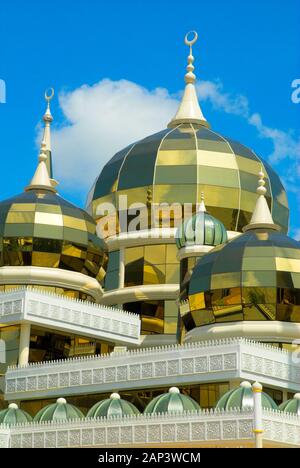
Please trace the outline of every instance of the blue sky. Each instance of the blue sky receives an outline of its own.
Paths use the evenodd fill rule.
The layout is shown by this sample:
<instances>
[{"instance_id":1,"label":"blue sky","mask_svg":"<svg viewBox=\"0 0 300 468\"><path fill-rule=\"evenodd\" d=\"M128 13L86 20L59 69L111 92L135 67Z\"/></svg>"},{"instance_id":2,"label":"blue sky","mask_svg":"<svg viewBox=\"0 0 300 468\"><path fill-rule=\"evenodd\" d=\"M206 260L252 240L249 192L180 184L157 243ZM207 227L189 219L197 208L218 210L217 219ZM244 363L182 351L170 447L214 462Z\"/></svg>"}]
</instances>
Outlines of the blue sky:
<instances>
[{"instance_id":1,"label":"blue sky","mask_svg":"<svg viewBox=\"0 0 300 468\"><path fill-rule=\"evenodd\" d=\"M196 73L199 80L215 85L215 93L203 99L202 110L214 129L249 146L266 159L271 158L272 164L288 186L291 211L291 233L300 237L299 196L298 189L300 177L299 162L300 104L294 104L291 99L293 79L300 79L300 0L294 0L226 0L184 2L176 0L117 0L110 2L99 0L53 0L49 2L0 0L0 41L1 47L0 78L5 80L7 87L7 104L0 104L1 199L21 192L32 176L37 160L37 128L44 111L43 93L46 88L53 85L61 99L53 101L52 112L55 117L54 142L62 141L65 152L57 150L54 155L54 170L61 176L60 194L83 206L91 176L96 176L104 162L112 156L120 136L120 147L130 138L135 136L134 129L129 129L127 120L131 120L133 128L138 125L137 115L149 101L151 109L149 117L141 128L136 129L138 135L143 132L149 133L166 123L176 98L183 87L187 51L183 43L184 33L195 28L199 34L199 41L194 51L196 58ZM85 134L81 150L84 154L76 154L72 163L72 151L76 152L69 141L78 126L66 135L65 129L76 111L77 90L86 84L88 92L105 77L112 83L127 80L130 89L135 85L137 111L126 120L122 114L112 116L114 141L110 148L109 140L103 146L99 143L99 158L87 158L89 138L94 148L97 135ZM146 92L157 88L164 88L168 94L158 98ZM88 179L81 183L82 169L80 165L86 159ZM66 173L71 169L77 174L73 189ZM118 91L122 104L128 92L128 85ZM259 114L261 122L254 124L248 121L253 114ZM103 86L98 98L100 112ZM81 116L80 131L92 125L83 125ZM159 113L160 98L165 112Z\"/></svg>"}]
</instances>

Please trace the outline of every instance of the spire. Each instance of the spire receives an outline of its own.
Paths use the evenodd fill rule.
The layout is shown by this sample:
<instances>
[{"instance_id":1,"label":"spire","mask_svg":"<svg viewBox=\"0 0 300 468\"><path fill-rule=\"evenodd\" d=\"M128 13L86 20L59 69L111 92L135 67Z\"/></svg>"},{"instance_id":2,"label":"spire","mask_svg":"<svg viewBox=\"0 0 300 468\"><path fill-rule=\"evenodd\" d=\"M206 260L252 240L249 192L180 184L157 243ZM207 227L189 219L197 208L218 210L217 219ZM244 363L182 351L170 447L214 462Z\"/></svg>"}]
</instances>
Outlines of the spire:
<instances>
[{"instance_id":1,"label":"spire","mask_svg":"<svg viewBox=\"0 0 300 468\"><path fill-rule=\"evenodd\" d=\"M263 228L267 228L276 230L280 230L279 226L274 223L267 201L265 197L267 190L265 187L265 176L262 169L259 173L259 185L257 189L258 198L256 204L250 223L244 227L243 231L245 232L252 229Z\"/></svg>"},{"instance_id":2,"label":"spire","mask_svg":"<svg viewBox=\"0 0 300 468\"><path fill-rule=\"evenodd\" d=\"M25 190L27 191L40 189L50 191L56 193L56 191L51 182L48 171L46 163L47 159L47 145L43 139L41 147L39 158L39 163L36 170L34 175L29 185Z\"/></svg>"},{"instance_id":3,"label":"spire","mask_svg":"<svg viewBox=\"0 0 300 468\"><path fill-rule=\"evenodd\" d=\"M45 99L47 102L47 108L45 113L43 117L43 120L45 124L43 138L44 143L45 141L46 149L47 160L46 163L47 167L50 178L52 179L53 175L52 161L51 142L51 123L53 122L53 118L51 113L50 104L50 103L54 96L54 90L55 89L51 88L48 90L46 90L45 95ZM53 181L53 185L56 185L55 181ZM48 91L50 91L50 94L48 94Z\"/></svg>"},{"instance_id":4,"label":"spire","mask_svg":"<svg viewBox=\"0 0 300 468\"><path fill-rule=\"evenodd\" d=\"M207 212L204 200L204 192L201 192L201 200L200 205L198 211L199 212L203 212L203 213Z\"/></svg>"},{"instance_id":5,"label":"spire","mask_svg":"<svg viewBox=\"0 0 300 468\"><path fill-rule=\"evenodd\" d=\"M209 127L209 125L202 113L198 100L196 91L195 86L196 77L194 73L194 58L193 54L192 47L198 39L198 35L196 31L190 31L185 37L185 43L190 49L190 53L188 57L188 62L187 71L185 78L186 85L183 97L176 114L169 124L168 127L172 128L182 123L192 123ZM193 38L189 40L189 38L193 33Z\"/></svg>"}]
</instances>

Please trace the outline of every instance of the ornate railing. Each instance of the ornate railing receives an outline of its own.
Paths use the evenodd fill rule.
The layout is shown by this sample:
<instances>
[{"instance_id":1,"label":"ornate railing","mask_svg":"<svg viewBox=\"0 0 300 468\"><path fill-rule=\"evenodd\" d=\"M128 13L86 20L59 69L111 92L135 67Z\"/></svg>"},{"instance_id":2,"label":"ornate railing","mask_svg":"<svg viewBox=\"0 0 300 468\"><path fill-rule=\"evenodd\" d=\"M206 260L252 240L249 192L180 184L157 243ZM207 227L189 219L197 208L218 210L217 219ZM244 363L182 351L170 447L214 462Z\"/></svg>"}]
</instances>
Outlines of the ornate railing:
<instances>
[{"instance_id":1,"label":"ornate railing","mask_svg":"<svg viewBox=\"0 0 300 468\"><path fill-rule=\"evenodd\" d=\"M14 367L9 368L6 375L6 400L64 396L106 392L116 387L118 390L129 389L149 388L157 386L166 386L237 379L258 380L264 385L269 385L294 392L300 391L300 365L294 362L292 354L267 345L242 339L228 339L224 340L187 344L182 346L177 345L120 352L98 357L86 357L28 365L22 368Z\"/></svg>"},{"instance_id":2,"label":"ornate railing","mask_svg":"<svg viewBox=\"0 0 300 468\"><path fill-rule=\"evenodd\" d=\"M57 423L32 423L14 426L10 428L0 426L0 447L25 448L93 447L126 446L134 447L139 446L144 447L163 444L170 446L182 444L186 447L191 446L203 446L211 444L215 446L253 446L254 442L253 433L253 411L243 412L238 410L226 411L208 411L204 411L179 414L141 415L118 418L88 419ZM269 446L282 446L300 447L300 417L276 411L263 411L264 443Z\"/></svg>"}]
</instances>

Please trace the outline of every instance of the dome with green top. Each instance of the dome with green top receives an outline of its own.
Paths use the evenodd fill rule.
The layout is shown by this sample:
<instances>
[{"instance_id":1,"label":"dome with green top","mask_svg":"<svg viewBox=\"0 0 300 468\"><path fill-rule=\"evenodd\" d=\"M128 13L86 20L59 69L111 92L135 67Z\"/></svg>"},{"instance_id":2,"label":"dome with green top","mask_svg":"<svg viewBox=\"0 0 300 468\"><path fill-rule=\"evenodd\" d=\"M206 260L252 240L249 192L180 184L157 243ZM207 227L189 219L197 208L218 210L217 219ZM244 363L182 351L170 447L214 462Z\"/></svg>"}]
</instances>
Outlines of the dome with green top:
<instances>
[{"instance_id":1,"label":"dome with green top","mask_svg":"<svg viewBox=\"0 0 300 468\"><path fill-rule=\"evenodd\" d=\"M153 399L147 406L144 411L144 414L149 414L172 413L183 413L189 411L199 411L200 407L198 403L188 396L180 393L179 389L175 387L170 388L168 393L162 394Z\"/></svg>"},{"instance_id":2,"label":"dome with green top","mask_svg":"<svg viewBox=\"0 0 300 468\"><path fill-rule=\"evenodd\" d=\"M3 424L9 426L15 425L16 424L27 423L32 421L32 417L25 411L20 409L17 404L13 403L12 403L5 409L0 411L0 425Z\"/></svg>"},{"instance_id":3,"label":"dome with green top","mask_svg":"<svg viewBox=\"0 0 300 468\"><path fill-rule=\"evenodd\" d=\"M34 420L36 422L56 422L72 420L77 419L83 419L84 417L83 413L78 408L73 405L68 403L64 398L58 398L56 402L47 406L43 408L35 415Z\"/></svg>"},{"instance_id":4,"label":"dome with green top","mask_svg":"<svg viewBox=\"0 0 300 468\"><path fill-rule=\"evenodd\" d=\"M296 393L293 398L284 402L279 406L279 410L284 411L282 412L294 414L298 416L300 416L300 393Z\"/></svg>"},{"instance_id":5,"label":"dome with green top","mask_svg":"<svg viewBox=\"0 0 300 468\"><path fill-rule=\"evenodd\" d=\"M179 249L191 246L199 245L200 246L209 246L213 247L224 243L228 240L226 228L223 223L207 212L204 202L203 194L199 210L196 214L186 221L184 221L178 229L176 235L176 244Z\"/></svg>"},{"instance_id":6,"label":"dome with green top","mask_svg":"<svg viewBox=\"0 0 300 468\"><path fill-rule=\"evenodd\" d=\"M216 405L216 409L223 410L227 410L240 409L241 411L250 410L254 409L254 398L252 388L250 382L241 382L240 386L224 394L219 400ZM262 391L262 407L265 409L272 409L274 410L279 409L274 401L269 395Z\"/></svg>"},{"instance_id":7,"label":"dome with green top","mask_svg":"<svg viewBox=\"0 0 300 468\"><path fill-rule=\"evenodd\" d=\"M110 398L101 401L95 404L89 411L86 418L100 418L107 417L105 418L119 417L139 414L139 410L130 402L122 399L118 393L112 393Z\"/></svg>"}]
</instances>

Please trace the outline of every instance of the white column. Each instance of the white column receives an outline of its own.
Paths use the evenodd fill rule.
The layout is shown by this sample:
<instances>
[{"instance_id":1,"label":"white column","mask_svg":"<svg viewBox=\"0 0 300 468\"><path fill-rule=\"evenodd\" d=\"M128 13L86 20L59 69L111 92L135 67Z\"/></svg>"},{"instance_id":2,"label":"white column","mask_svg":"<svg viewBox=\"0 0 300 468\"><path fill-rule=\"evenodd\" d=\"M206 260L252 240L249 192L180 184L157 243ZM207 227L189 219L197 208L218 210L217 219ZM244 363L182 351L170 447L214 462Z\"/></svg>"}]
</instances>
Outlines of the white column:
<instances>
[{"instance_id":1,"label":"white column","mask_svg":"<svg viewBox=\"0 0 300 468\"><path fill-rule=\"evenodd\" d=\"M253 431L255 435L255 448L263 448L263 433L262 408L262 386L260 383L256 382L252 385L253 396L254 398L254 427Z\"/></svg>"},{"instance_id":2,"label":"white column","mask_svg":"<svg viewBox=\"0 0 300 468\"><path fill-rule=\"evenodd\" d=\"M21 324L20 333L19 356L19 366L23 366L28 364L29 360L30 337L31 327L30 323L23 323Z\"/></svg>"},{"instance_id":3,"label":"white column","mask_svg":"<svg viewBox=\"0 0 300 468\"><path fill-rule=\"evenodd\" d=\"M124 288L125 280L125 249L126 248L122 247L120 248L120 252L119 271L119 287L120 289Z\"/></svg>"}]
</instances>

